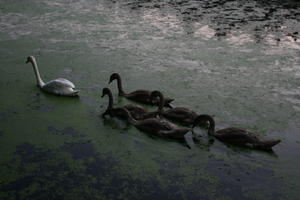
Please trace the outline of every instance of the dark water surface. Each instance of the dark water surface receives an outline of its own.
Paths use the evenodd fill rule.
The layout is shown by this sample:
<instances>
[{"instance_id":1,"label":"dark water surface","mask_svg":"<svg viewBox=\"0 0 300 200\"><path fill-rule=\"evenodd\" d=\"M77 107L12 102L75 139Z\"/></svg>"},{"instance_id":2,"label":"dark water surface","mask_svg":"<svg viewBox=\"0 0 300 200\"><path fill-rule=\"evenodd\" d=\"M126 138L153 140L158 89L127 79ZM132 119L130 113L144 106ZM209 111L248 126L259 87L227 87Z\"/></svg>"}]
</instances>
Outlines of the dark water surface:
<instances>
[{"instance_id":1,"label":"dark water surface","mask_svg":"<svg viewBox=\"0 0 300 200\"><path fill-rule=\"evenodd\" d=\"M300 194L300 122L300 7L298 1L207 1L172 0L166 1L141 1L81 0L77 1L51 0L30 0L26 1L2 0L0 6L0 200L17 199L71 199L218 199L222 200L259 199L298 199ZM107 99L100 98L102 88L108 86L109 75L114 72L122 74L125 92L140 88L159 89L169 96L175 98L174 105L191 108L198 112L215 115L217 127L238 126L257 132L263 137L278 138L283 141L271 153L253 151L227 146L217 141L208 147L206 136L190 150L178 142L149 137L123 122L113 119L103 120L99 116L107 106ZM57 97L43 93L37 88L32 67L25 63L27 55L36 55L42 77L45 81L60 77L69 78L81 91L79 99ZM116 83L110 86L119 105L128 104L127 100L117 97Z\"/></svg>"}]
</instances>

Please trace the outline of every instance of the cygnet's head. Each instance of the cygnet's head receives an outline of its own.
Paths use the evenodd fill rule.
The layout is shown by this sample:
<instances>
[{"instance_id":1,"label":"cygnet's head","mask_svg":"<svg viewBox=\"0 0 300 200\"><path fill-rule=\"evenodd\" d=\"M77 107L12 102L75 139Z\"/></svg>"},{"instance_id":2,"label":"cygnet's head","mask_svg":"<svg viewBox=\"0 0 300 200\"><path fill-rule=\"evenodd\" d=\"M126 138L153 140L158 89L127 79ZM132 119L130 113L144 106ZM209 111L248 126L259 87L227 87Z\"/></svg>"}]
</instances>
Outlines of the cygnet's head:
<instances>
[{"instance_id":1,"label":"cygnet's head","mask_svg":"<svg viewBox=\"0 0 300 200\"><path fill-rule=\"evenodd\" d=\"M102 93L102 97L101 95L102 99L105 95L109 95L111 92L109 88L103 88Z\"/></svg>"},{"instance_id":2,"label":"cygnet's head","mask_svg":"<svg viewBox=\"0 0 300 200\"><path fill-rule=\"evenodd\" d=\"M113 73L110 77L109 83L113 82L112 81L116 79L120 79L120 75L117 73Z\"/></svg>"}]
</instances>

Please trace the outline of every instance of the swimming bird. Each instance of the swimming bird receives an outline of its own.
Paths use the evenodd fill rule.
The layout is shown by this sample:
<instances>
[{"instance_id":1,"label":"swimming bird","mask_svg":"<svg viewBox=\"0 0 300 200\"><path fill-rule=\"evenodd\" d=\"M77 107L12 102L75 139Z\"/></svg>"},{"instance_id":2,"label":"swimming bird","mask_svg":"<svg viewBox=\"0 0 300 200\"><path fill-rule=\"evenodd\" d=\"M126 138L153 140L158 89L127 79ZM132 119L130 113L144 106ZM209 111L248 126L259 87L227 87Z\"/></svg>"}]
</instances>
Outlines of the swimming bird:
<instances>
[{"instance_id":1,"label":"swimming bird","mask_svg":"<svg viewBox=\"0 0 300 200\"><path fill-rule=\"evenodd\" d=\"M129 104L122 107L125 108L130 112L134 119L143 119L151 117L154 117L159 114L156 112L148 112L148 110L139 105L133 104ZM122 118L122 114L119 114L119 108L114 108L113 105L113 96L111 90L108 88L103 88L102 93L102 99L106 94L109 98L109 102L108 106L106 110L101 116L105 118L106 115L114 116Z\"/></svg>"},{"instance_id":2,"label":"swimming bird","mask_svg":"<svg viewBox=\"0 0 300 200\"><path fill-rule=\"evenodd\" d=\"M205 114L203 115L199 115L195 120L193 127L197 125L201 122L204 121L209 122L208 135L213 136L221 141L225 143L231 144L252 149L267 150L271 150L272 147L281 142L282 141L278 139L274 139L264 140L259 138L253 133L247 130L240 128L234 127L230 127L223 129L215 131L215 122L213 118L210 116Z\"/></svg>"},{"instance_id":3,"label":"swimming bird","mask_svg":"<svg viewBox=\"0 0 300 200\"><path fill-rule=\"evenodd\" d=\"M123 89L121 78L119 74L117 73L113 73L110 77L109 83L110 83L115 80L117 80L118 91L119 96L123 96L130 100L146 104L151 105L159 105L159 100L155 99L153 100L152 101L150 97L151 91L147 90L140 89L132 92L130 93L125 93ZM166 107L173 107L169 104L175 99L165 98L164 105Z\"/></svg>"},{"instance_id":4,"label":"swimming bird","mask_svg":"<svg viewBox=\"0 0 300 200\"><path fill-rule=\"evenodd\" d=\"M131 115L129 111L125 108L118 108L117 110L118 114L122 115L123 117L127 119L129 123L133 125L138 129L143 132L153 135L161 137L180 140L184 139L185 141L185 136L189 131L193 132L193 128L182 128L168 121L157 118L149 118L141 120L135 120Z\"/></svg>"},{"instance_id":5,"label":"swimming bird","mask_svg":"<svg viewBox=\"0 0 300 200\"><path fill-rule=\"evenodd\" d=\"M168 119L171 120L187 124L192 125L198 115L198 114L190 109L183 107L179 107L171 108L167 110L163 110L164 100L163 94L159 91L156 90L156 91L151 92L151 99L156 99L158 98L160 103L157 111L159 114Z\"/></svg>"},{"instance_id":6,"label":"swimming bird","mask_svg":"<svg viewBox=\"0 0 300 200\"><path fill-rule=\"evenodd\" d=\"M37 86L41 88L41 90L47 92L47 93L51 93L56 95L67 96L78 96L78 94L79 90L75 90L75 85L71 82L69 80L62 78L60 78L53 80L50 81L46 83L45 84L41 78L36 60L34 56L29 56L27 59L26 63L31 63L33 67L35 75L36 75L37 82Z\"/></svg>"}]
</instances>

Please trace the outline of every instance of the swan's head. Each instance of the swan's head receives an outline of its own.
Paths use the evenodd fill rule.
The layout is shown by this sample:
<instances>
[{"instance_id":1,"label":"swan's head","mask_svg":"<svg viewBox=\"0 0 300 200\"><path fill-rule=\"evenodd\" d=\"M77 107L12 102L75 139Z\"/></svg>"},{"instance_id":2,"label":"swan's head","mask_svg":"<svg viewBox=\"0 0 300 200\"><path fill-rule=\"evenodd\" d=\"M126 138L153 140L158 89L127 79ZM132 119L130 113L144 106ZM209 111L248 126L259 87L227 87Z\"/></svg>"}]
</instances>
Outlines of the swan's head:
<instances>
[{"instance_id":1,"label":"swan's head","mask_svg":"<svg viewBox=\"0 0 300 200\"><path fill-rule=\"evenodd\" d=\"M120 75L117 73L113 73L110 77L109 83L113 82L112 81L116 79L120 79Z\"/></svg>"},{"instance_id":2,"label":"swan's head","mask_svg":"<svg viewBox=\"0 0 300 200\"><path fill-rule=\"evenodd\" d=\"M27 60L26 63L33 62L34 62L35 59L34 56L30 56L26 58L28 59Z\"/></svg>"},{"instance_id":3,"label":"swan's head","mask_svg":"<svg viewBox=\"0 0 300 200\"><path fill-rule=\"evenodd\" d=\"M152 91L150 95L150 98L153 104L155 102L160 102L160 101L164 100L164 98L161 92L156 90L154 91Z\"/></svg>"},{"instance_id":4,"label":"swan's head","mask_svg":"<svg viewBox=\"0 0 300 200\"><path fill-rule=\"evenodd\" d=\"M213 117L209 115L205 114L201 114L203 115L198 115L195 119L192 127L194 128L196 126L203 126L207 124L208 123L209 123L209 127L208 134L211 135L212 135L215 127L215 123Z\"/></svg>"},{"instance_id":5,"label":"swan's head","mask_svg":"<svg viewBox=\"0 0 300 200\"><path fill-rule=\"evenodd\" d=\"M102 98L106 95L112 94L111 93L111 92L109 88L103 88L102 93L101 99Z\"/></svg>"},{"instance_id":6,"label":"swan's head","mask_svg":"<svg viewBox=\"0 0 300 200\"><path fill-rule=\"evenodd\" d=\"M153 99L159 97L159 98L163 98L163 96L161 92L157 90L153 91L152 91L150 96L152 100Z\"/></svg>"},{"instance_id":7,"label":"swan's head","mask_svg":"<svg viewBox=\"0 0 300 200\"><path fill-rule=\"evenodd\" d=\"M194 127L198 125L203 123L204 122L209 122L214 119L209 115L203 114L202 115L198 115L195 119L193 124L193 128Z\"/></svg>"}]
</instances>

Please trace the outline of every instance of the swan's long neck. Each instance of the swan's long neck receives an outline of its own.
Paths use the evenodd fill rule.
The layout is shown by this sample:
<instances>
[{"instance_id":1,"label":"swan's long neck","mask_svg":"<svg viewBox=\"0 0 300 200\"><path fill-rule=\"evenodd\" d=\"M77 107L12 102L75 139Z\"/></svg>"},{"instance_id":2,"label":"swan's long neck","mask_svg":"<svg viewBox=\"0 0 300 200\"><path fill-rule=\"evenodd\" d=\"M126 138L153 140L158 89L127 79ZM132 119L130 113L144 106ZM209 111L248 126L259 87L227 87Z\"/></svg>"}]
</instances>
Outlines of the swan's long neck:
<instances>
[{"instance_id":1,"label":"swan's long neck","mask_svg":"<svg viewBox=\"0 0 300 200\"><path fill-rule=\"evenodd\" d=\"M209 122L208 135L209 135L213 136L215 132L215 124L214 120L210 115L204 114L202 115L198 115L195 120L193 126L194 128L197 124L198 126L200 122L206 121L206 122L208 121Z\"/></svg>"},{"instance_id":2,"label":"swan's long neck","mask_svg":"<svg viewBox=\"0 0 300 200\"><path fill-rule=\"evenodd\" d=\"M129 115L128 119L129 123L130 123L135 126L139 125L139 122L136 120L130 115Z\"/></svg>"},{"instance_id":3,"label":"swan's long neck","mask_svg":"<svg viewBox=\"0 0 300 200\"><path fill-rule=\"evenodd\" d=\"M123 109L123 113L124 111L126 116L128 118L126 119L130 122L129 123L135 126L139 125L140 124L139 121L138 121L133 118L128 110L124 108L121 109Z\"/></svg>"},{"instance_id":4,"label":"swan's long neck","mask_svg":"<svg viewBox=\"0 0 300 200\"><path fill-rule=\"evenodd\" d=\"M160 101L159 102L158 111L163 111L163 109L165 101L163 96L160 92L156 95L158 96Z\"/></svg>"},{"instance_id":5,"label":"swan's long neck","mask_svg":"<svg viewBox=\"0 0 300 200\"><path fill-rule=\"evenodd\" d=\"M209 116L207 119L208 119L209 123L208 135L209 135L213 136L215 132L215 123L213 118Z\"/></svg>"},{"instance_id":6,"label":"swan's long neck","mask_svg":"<svg viewBox=\"0 0 300 200\"><path fill-rule=\"evenodd\" d=\"M108 95L109 99L109 103L107 107L107 110L113 109L113 103L114 99L113 101L113 96L111 92L112 91L108 91L108 93L105 93Z\"/></svg>"},{"instance_id":7,"label":"swan's long neck","mask_svg":"<svg viewBox=\"0 0 300 200\"><path fill-rule=\"evenodd\" d=\"M124 96L125 94L125 93L122 86L122 82L120 76L118 76L117 79L117 83L119 94L120 96Z\"/></svg>"},{"instance_id":8,"label":"swan's long neck","mask_svg":"<svg viewBox=\"0 0 300 200\"><path fill-rule=\"evenodd\" d=\"M150 97L152 101L153 99L156 100L156 99L153 98L157 98L158 96L159 100L158 108L157 112L159 112L163 111L163 109L165 102L164 98L161 92L156 90L156 91L151 92L151 97Z\"/></svg>"},{"instance_id":9,"label":"swan's long neck","mask_svg":"<svg viewBox=\"0 0 300 200\"><path fill-rule=\"evenodd\" d=\"M34 72L36 76L38 86L41 87L45 85L45 84L41 78L38 68L37 63L35 59L33 59L29 61L33 64L32 65L34 70Z\"/></svg>"}]
</instances>

